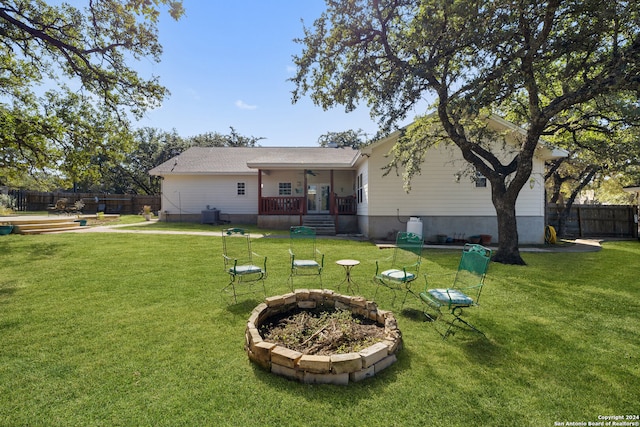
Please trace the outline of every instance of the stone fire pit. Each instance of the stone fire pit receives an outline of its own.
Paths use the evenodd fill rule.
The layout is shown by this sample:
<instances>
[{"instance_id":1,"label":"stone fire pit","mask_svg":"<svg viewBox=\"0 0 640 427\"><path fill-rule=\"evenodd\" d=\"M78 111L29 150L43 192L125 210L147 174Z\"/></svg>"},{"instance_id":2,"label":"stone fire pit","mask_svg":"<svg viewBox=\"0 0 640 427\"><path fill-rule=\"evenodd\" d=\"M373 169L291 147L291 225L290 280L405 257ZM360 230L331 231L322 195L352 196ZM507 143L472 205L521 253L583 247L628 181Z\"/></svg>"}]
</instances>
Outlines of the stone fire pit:
<instances>
[{"instance_id":1,"label":"stone fire pit","mask_svg":"<svg viewBox=\"0 0 640 427\"><path fill-rule=\"evenodd\" d=\"M352 381L359 381L374 375L396 362L396 354L402 345L401 333L392 312L378 309L376 303L359 296L350 296L338 294L331 290L321 289L298 289L293 292L284 295L268 297L254 309L248 320L245 335L246 341L245 348L251 361L273 373L305 383L325 383L345 385ZM264 341L259 331L262 325L268 323L269 319L300 309L314 310L318 308L349 310L353 313L376 322L384 327L385 339L358 352L327 355L307 355L274 343Z\"/></svg>"}]
</instances>

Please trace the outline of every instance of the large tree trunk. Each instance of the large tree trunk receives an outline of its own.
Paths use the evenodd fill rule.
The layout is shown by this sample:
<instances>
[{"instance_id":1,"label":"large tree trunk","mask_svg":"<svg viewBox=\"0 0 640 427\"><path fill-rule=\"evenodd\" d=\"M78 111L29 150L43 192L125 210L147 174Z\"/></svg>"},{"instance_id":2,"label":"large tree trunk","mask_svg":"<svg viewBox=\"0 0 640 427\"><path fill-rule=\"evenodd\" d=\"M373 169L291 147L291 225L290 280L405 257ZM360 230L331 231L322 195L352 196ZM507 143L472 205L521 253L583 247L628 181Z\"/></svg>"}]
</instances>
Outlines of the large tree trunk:
<instances>
[{"instance_id":1,"label":"large tree trunk","mask_svg":"<svg viewBox=\"0 0 640 427\"><path fill-rule=\"evenodd\" d=\"M496 210L498 226L498 247L497 252L493 255L492 260L499 263L519 265L526 265L519 252L519 242L515 207L518 193L514 192L501 191L498 189L492 189L492 200Z\"/></svg>"},{"instance_id":2,"label":"large tree trunk","mask_svg":"<svg viewBox=\"0 0 640 427\"><path fill-rule=\"evenodd\" d=\"M516 217L516 201L520 191L531 176L534 152L543 126L539 124L537 127L530 128L520 152L512 161L505 165L492 153L479 144L471 142L462 130L462 125L455 126L448 114L446 99L446 89L443 89L438 107L438 113L440 121L448 136L460 149L465 160L470 163L491 182L492 201L496 211L498 226L498 251L492 256L493 261L507 264L526 265L520 254L518 244L519 243ZM506 179L510 177L508 185Z\"/></svg>"}]
</instances>

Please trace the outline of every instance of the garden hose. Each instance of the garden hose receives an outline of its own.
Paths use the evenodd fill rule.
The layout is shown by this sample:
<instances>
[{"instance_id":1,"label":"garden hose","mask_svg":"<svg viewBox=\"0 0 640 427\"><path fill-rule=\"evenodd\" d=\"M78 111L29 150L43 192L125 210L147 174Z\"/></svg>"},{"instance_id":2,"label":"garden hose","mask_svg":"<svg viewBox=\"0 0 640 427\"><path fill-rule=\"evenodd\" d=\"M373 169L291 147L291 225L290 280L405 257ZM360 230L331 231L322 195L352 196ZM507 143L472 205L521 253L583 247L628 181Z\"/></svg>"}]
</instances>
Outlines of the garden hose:
<instances>
[{"instance_id":1,"label":"garden hose","mask_svg":"<svg viewBox=\"0 0 640 427\"><path fill-rule=\"evenodd\" d=\"M544 239L546 244L555 244L556 242L556 231L554 227L548 224L545 228L545 237Z\"/></svg>"}]
</instances>

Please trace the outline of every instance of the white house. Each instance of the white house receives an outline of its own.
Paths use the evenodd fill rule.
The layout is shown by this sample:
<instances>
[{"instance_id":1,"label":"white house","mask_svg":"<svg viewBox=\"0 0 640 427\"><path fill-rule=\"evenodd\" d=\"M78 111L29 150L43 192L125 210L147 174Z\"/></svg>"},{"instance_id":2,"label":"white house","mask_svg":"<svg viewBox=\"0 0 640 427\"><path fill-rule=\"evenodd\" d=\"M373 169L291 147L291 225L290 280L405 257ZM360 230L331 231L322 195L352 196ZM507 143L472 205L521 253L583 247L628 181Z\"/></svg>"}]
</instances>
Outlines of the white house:
<instances>
[{"instance_id":1,"label":"white house","mask_svg":"<svg viewBox=\"0 0 640 427\"><path fill-rule=\"evenodd\" d=\"M221 219L235 223L256 224L265 228L286 228L323 217L332 223L338 233L360 233L372 239L386 238L406 229L409 218L413 216L412 229L420 221L425 241L435 241L437 235L467 238L472 235L485 234L497 237L497 218L491 199L488 180L468 174L469 167L457 147L441 145L430 149L426 154L421 174L413 177L410 194L404 191L402 177L392 172L385 177L383 168L389 161L388 154L401 134L397 132L363 149L307 147L230 147L192 148L151 170L149 174L162 177L162 198L161 221L200 221L212 212L219 212ZM566 154L560 150L553 150L540 146L536 153L530 184L521 190L516 206L520 243L540 243L544 242L545 208L543 173L545 161ZM522 130L499 118L491 117L491 126L500 129Z\"/></svg>"}]
</instances>

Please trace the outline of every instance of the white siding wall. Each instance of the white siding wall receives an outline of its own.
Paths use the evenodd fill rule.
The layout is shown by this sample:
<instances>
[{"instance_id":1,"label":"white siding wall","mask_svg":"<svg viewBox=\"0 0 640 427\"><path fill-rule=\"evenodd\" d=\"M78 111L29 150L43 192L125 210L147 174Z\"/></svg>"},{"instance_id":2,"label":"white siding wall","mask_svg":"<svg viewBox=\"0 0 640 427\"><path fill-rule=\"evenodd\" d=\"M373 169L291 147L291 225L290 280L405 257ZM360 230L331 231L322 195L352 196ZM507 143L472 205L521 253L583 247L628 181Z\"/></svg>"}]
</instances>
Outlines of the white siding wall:
<instances>
[{"instance_id":1,"label":"white siding wall","mask_svg":"<svg viewBox=\"0 0 640 427\"><path fill-rule=\"evenodd\" d=\"M533 169L529 184L524 186L519 195L516 205L516 211L518 215L545 216L545 200L544 177L544 161L534 157Z\"/></svg>"},{"instance_id":2,"label":"white siding wall","mask_svg":"<svg viewBox=\"0 0 640 427\"><path fill-rule=\"evenodd\" d=\"M339 171L334 171L334 192L340 197L345 197L354 195L356 190L355 187L355 176L354 171L337 170Z\"/></svg>"},{"instance_id":3,"label":"white siding wall","mask_svg":"<svg viewBox=\"0 0 640 427\"><path fill-rule=\"evenodd\" d=\"M279 183L291 183L292 187L292 196L296 197L300 197L304 196L304 170L271 170L264 173L262 179L263 190L261 194L265 197L275 197L279 195ZM353 171L334 171L334 191L341 197L349 196L354 194ZM313 171L314 175L307 175L307 184L331 184L331 173L327 170L318 171Z\"/></svg>"},{"instance_id":4,"label":"white siding wall","mask_svg":"<svg viewBox=\"0 0 640 427\"><path fill-rule=\"evenodd\" d=\"M162 205L161 210L169 213L198 214L208 205L225 213L234 214L258 214L258 192L257 183L258 179L257 175L211 175L167 176L162 183ZM292 186L292 197L304 197L304 180L303 171L269 171L262 176L262 194L265 198L278 196L280 182L290 182ZM354 194L353 171L335 171L334 176L334 184L336 193L342 197ZM308 184L317 183L330 184L330 171L318 171L315 176L309 175L307 179ZM237 185L240 181L245 183L245 196L237 196Z\"/></svg>"},{"instance_id":5,"label":"white siding wall","mask_svg":"<svg viewBox=\"0 0 640 427\"><path fill-rule=\"evenodd\" d=\"M369 162L365 161L358 168L356 174L356 183L357 181L357 176L362 174L362 202L358 204L357 208L357 212L359 216L367 216L369 213L369 167L368 169Z\"/></svg>"},{"instance_id":6,"label":"white siding wall","mask_svg":"<svg viewBox=\"0 0 640 427\"><path fill-rule=\"evenodd\" d=\"M474 182L467 176L462 176L459 182L455 181L455 173L467 169L466 164L457 147L437 147L428 151L422 166L422 174L413 177L409 194L404 191L402 176L398 176L394 171L383 177L383 168L389 159L383 156L392 148L393 140L374 149L369 161L368 176L368 209L362 206L358 213L379 216L396 215L399 208L401 216L495 216L495 211L491 199L490 182L484 188L476 187ZM544 189L540 179L535 184L533 189L528 186L522 189L516 207L518 216L537 216L544 215L543 208ZM541 177L543 162L537 159L534 165L534 176Z\"/></svg>"},{"instance_id":7,"label":"white siding wall","mask_svg":"<svg viewBox=\"0 0 640 427\"><path fill-rule=\"evenodd\" d=\"M257 214L258 208L257 175L241 175L237 176L215 175L193 175L191 176L167 176L162 183L162 210L172 214L180 213L185 214L200 214L208 205L225 213L242 214ZM237 185L240 181L245 183L245 195L240 197L237 193Z\"/></svg>"},{"instance_id":8,"label":"white siding wall","mask_svg":"<svg viewBox=\"0 0 640 427\"><path fill-rule=\"evenodd\" d=\"M303 182L304 184L302 171L288 171L264 171L262 178L262 197L274 197L279 196L279 183L291 183L292 188L292 192L291 196L297 197L301 197L304 195ZM257 206L257 196L255 202Z\"/></svg>"}]
</instances>

